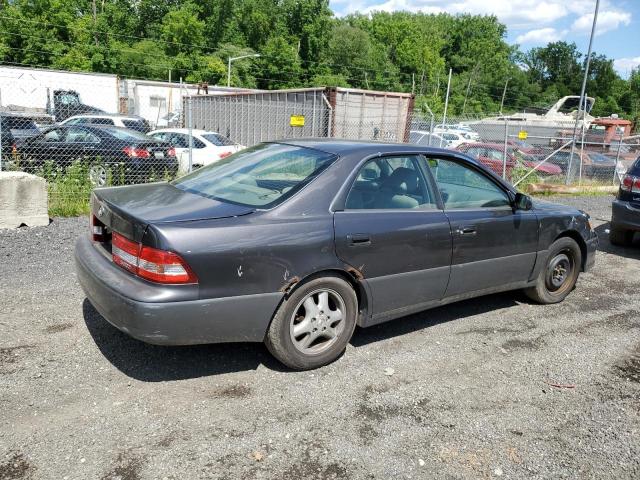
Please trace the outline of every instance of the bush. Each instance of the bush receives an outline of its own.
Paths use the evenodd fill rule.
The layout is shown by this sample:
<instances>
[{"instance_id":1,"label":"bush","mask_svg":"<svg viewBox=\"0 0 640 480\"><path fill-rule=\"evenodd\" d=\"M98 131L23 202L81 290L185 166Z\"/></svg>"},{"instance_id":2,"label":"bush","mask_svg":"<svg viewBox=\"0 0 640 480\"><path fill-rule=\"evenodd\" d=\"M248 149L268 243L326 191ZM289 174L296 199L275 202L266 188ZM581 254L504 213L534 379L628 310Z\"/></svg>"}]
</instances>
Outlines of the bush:
<instances>
[{"instance_id":1,"label":"bush","mask_svg":"<svg viewBox=\"0 0 640 480\"><path fill-rule=\"evenodd\" d=\"M49 204L49 216L77 216L89 213L89 199L93 187L89 179L88 166L79 162L76 162L65 168L61 167L57 167L51 162L45 162L44 166L38 169L36 174L43 177L47 182L48 186Z\"/></svg>"}]
</instances>

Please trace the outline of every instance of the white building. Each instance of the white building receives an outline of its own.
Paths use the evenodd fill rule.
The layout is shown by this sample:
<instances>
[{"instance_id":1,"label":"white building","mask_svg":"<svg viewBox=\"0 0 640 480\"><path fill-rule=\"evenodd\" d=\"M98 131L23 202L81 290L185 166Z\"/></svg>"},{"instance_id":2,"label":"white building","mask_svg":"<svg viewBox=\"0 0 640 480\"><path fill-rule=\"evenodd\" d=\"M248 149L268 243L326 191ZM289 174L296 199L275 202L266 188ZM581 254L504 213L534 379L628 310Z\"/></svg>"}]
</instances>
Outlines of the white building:
<instances>
[{"instance_id":1,"label":"white building","mask_svg":"<svg viewBox=\"0 0 640 480\"><path fill-rule=\"evenodd\" d=\"M163 116L170 112L182 110L182 97L198 94L198 87L194 84L133 79L125 79L113 74L74 72L35 68L28 68L0 65L0 110L34 111L43 113L47 111L48 98L52 98L53 90L72 90L78 93L82 103L101 109L108 113L122 113L138 115L148 120L153 126ZM210 86L207 91L212 95L235 91L245 92L250 90L244 89Z\"/></svg>"}]
</instances>

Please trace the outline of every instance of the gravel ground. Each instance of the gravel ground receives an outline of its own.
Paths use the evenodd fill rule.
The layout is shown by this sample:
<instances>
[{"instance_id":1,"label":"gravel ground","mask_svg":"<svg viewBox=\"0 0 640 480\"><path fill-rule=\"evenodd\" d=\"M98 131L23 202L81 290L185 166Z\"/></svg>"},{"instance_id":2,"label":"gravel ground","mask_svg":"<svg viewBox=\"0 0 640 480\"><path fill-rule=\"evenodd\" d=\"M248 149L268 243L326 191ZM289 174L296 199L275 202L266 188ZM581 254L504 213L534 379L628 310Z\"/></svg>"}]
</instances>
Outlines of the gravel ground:
<instances>
[{"instance_id":1,"label":"gravel ground","mask_svg":"<svg viewBox=\"0 0 640 480\"><path fill-rule=\"evenodd\" d=\"M592 214L602 242L595 269L581 277L577 288L562 305L534 306L519 292L489 296L441 308L357 332L342 359L315 372L293 373L282 370L261 345L245 344L171 348L146 345L117 332L87 303L75 279L72 257L74 239L88 228L87 218L56 219L49 227L0 231L0 479L42 478L160 479L211 478L229 479L508 478L640 478L640 243L629 249L612 248L605 235L612 197L559 198Z\"/></svg>"}]
</instances>

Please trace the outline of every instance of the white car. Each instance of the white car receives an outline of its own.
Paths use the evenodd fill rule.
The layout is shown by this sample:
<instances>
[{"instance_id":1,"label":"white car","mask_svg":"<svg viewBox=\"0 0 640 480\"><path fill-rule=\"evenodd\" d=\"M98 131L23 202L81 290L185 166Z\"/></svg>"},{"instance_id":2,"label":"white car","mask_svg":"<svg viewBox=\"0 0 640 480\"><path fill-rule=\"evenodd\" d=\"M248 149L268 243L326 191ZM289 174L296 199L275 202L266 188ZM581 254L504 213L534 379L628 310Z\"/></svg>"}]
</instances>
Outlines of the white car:
<instances>
[{"instance_id":1,"label":"white car","mask_svg":"<svg viewBox=\"0 0 640 480\"><path fill-rule=\"evenodd\" d=\"M461 136L468 140L476 142L480 140L480 135L469 126L463 123L453 124L437 125L434 129L434 133L453 133Z\"/></svg>"},{"instance_id":2,"label":"white car","mask_svg":"<svg viewBox=\"0 0 640 480\"><path fill-rule=\"evenodd\" d=\"M447 148L449 147L449 141L443 138L442 134L433 133L423 130L412 130L410 132L409 143L415 144L423 146L429 146Z\"/></svg>"},{"instance_id":3,"label":"white car","mask_svg":"<svg viewBox=\"0 0 640 480\"><path fill-rule=\"evenodd\" d=\"M192 149L192 169L198 168L204 166L214 163L247 147L235 143L226 137L218 133L193 128L192 132L193 138ZM179 164L179 171L184 173L189 171L189 129L183 128L167 128L153 131L147 134L159 140L169 142L174 146Z\"/></svg>"},{"instance_id":4,"label":"white car","mask_svg":"<svg viewBox=\"0 0 640 480\"><path fill-rule=\"evenodd\" d=\"M148 122L142 117L132 115L106 114L83 114L70 117L59 123L67 126L74 125L110 126L115 126L127 128L143 133L148 133L151 129Z\"/></svg>"}]
</instances>

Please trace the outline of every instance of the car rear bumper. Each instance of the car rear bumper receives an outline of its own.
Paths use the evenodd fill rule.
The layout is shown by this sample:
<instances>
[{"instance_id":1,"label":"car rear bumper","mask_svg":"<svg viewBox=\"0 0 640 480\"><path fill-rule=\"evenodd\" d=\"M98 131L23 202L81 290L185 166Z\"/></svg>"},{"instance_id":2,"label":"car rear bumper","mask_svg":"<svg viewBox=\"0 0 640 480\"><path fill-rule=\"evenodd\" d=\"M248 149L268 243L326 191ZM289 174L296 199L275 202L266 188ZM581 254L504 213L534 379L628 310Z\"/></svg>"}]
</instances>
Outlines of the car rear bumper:
<instances>
[{"instance_id":1,"label":"car rear bumper","mask_svg":"<svg viewBox=\"0 0 640 480\"><path fill-rule=\"evenodd\" d=\"M76 242L75 257L77 277L89 301L106 320L118 329L139 340L149 343L163 345L184 345L229 342L259 342L263 340L272 316L282 297L283 293L270 293L202 300L162 301L155 300L153 290L165 288L134 277L115 265L94 246L88 237L82 237ZM147 294L156 301L145 301L139 298L132 299L132 291L138 297Z\"/></svg>"},{"instance_id":2,"label":"car rear bumper","mask_svg":"<svg viewBox=\"0 0 640 480\"><path fill-rule=\"evenodd\" d=\"M636 208L626 201L621 201L617 199L613 201L612 208L612 214L611 225L612 227L636 231L640 231L640 208Z\"/></svg>"}]
</instances>

